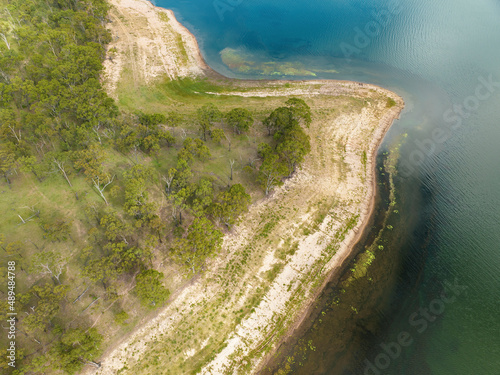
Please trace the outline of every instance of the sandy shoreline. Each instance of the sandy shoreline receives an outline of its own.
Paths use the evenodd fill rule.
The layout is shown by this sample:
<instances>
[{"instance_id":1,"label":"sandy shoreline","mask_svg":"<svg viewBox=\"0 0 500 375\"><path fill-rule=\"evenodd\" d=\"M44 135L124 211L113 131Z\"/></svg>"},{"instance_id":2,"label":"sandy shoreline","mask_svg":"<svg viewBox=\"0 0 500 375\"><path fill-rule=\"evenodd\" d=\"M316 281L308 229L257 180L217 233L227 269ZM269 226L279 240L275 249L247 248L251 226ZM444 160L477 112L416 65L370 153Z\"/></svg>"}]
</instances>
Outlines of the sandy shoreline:
<instances>
[{"instance_id":1,"label":"sandy shoreline","mask_svg":"<svg viewBox=\"0 0 500 375\"><path fill-rule=\"evenodd\" d=\"M371 156L372 171L371 186L370 196L367 210L364 216L360 218L361 225L357 229L353 229L354 235L344 252L338 255L335 259L335 263L314 295L306 305L304 305L303 310L285 335L276 344L273 351L268 354L256 369L255 373L259 373L267 364L280 346L285 343L295 335L295 331L299 329L311 312L314 303L325 288L334 279L339 279L347 266L353 260L356 255L354 250L365 234L376 208L377 189L376 168L376 160L380 146L384 140L385 135L391 127L394 120L398 119L402 109L393 117L387 118L386 126L382 128L382 136L378 138L374 138L375 142Z\"/></svg>"},{"instance_id":2,"label":"sandy shoreline","mask_svg":"<svg viewBox=\"0 0 500 375\"><path fill-rule=\"evenodd\" d=\"M296 238L299 243L297 253L287 261L282 272L271 285L258 308L235 328L234 334L227 338L227 344L200 372L208 374L237 373L255 373L264 362L264 355L249 359L250 372L238 368L236 364L266 342L271 342L275 334L269 338L278 316L301 288L318 263L321 283L308 292L306 284L305 296L298 308L290 308L293 315L285 325L287 331L270 345L275 348L285 338L293 334L293 330L305 319L311 305L333 274L341 271L369 221L374 210L376 189L375 164L378 149L393 121L398 118L404 104L401 98L388 90L372 85L346 81L317 80L313 81L262 81L257 88L254 81L230 80L211 70L202 58L196 39L186 28L176 21L172 11L154 7L144 0L112 0L112 31L116 36L110 46L119 51L112 60L105 60L105 84L109 93L113 96L126 63L123 50L135 56L132 67L134 81L149 83L165 75L172 79L186 77L208 77L232 81L237 87L230 95L257 97L305 96L311 99L327 96L345 96L368 97L375 95L392 97L398 104L389 110L382 107L363 109L357 117L341 117L332 127L314 129L316 135L325 135L332 141L324 145L329 146L339 139L345 140L345 156L353 174L338 187L332 188L332 192L351 204L348 209L338 208L329 213L313 234ZM143 326L138 327L118 344L109 349L102 359L102 368L88 371L100 374L115 374L129 362L131 352L137 353L139 357L149 351L150 342L157 340L157 336L174 329L182 322L184 309L208 301L219 292L218 286L203 281L215 275L223 260L215 259L214 271L207 276L188 285L153 319ZM314 159L274 194L272 198L252 206L248 218L255 217L281 202L294 202L289 196L299 186L308 185L307 196L316 193L315 170L319 165ZM257 226L248 219L248 224L239 226L236 233L225 237L225 256L230 256L238 249L243 249L252 239L250 232ZM325 255L327 246L346 222L350 214L358 216L357 223L338 244L338 248L324 265L319 262ZM146 18L151 37L132 35L127 31L127 21L132 16ZM366 146L366 164L364 173L358 154ZM321 181L323 190L328 190L336 180L332 177ZM256 281L250 276L242 278L241 285ZM264 265L258 269L259 274L268 267L264 259ZM294 87L284 88L285 82L293 82ZM336 134L344 124L345 134ZM184 48L176 42L179 34ZM186 360L194 355L189 351ZM303 223L310 219L300 217ZM379 119L374 113L382 113ZM164 13L168 19L161 19ZM372 129L370 123L376 123Z\"/></svg>"}]
</instances>

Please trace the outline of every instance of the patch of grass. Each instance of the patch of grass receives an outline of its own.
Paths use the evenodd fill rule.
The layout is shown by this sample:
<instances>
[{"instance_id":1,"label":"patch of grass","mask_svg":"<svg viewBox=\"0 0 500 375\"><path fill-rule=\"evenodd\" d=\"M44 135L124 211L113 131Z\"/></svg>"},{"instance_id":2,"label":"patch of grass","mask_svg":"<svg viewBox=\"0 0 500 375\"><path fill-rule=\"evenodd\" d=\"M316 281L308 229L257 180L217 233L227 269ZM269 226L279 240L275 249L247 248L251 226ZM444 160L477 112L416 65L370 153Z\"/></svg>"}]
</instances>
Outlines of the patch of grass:
<instances>
[{"instance_id":1,"label":"patch of grass","mask_svg":"<svg viewBox=\"0 0 500 375\"><path fill-rule=\"evenodd\" d=\"M285 265L282 263L275 263L271 268L271 269L265 272L264 277L268 282L273 282L275 278L280 274L283 269Z\"/></svg>"},{"instance_id":2,"label":"patch of grass","mask_svg":"<svg viewBox=\"0 0 500 375\"><path fill-rule=\"evenodd\" d=\"M387 108L391 108L397 105L396 101L393 99L389 97L387 100L386 105Z\"/></svg>"}]
</instances>

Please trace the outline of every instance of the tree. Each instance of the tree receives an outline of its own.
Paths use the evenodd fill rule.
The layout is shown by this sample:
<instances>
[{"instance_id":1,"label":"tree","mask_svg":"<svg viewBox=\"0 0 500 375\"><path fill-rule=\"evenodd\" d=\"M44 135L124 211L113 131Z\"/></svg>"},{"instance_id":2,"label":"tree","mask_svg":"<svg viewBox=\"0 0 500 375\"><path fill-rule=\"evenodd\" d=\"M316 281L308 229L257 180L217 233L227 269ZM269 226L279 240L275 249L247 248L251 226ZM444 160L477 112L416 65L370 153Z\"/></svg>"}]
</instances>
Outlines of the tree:
<instances>
[{"instance_id":1,"label":"tree","mask_svg":"<svg viewBox=\"0 0 500 375\"><path fill-rule=\"evenodd\" d=\"M43 274L48 274L56 279L59 284L61 284L60 277L62 273L67 262L67 259L63 257L59 254L53 251L44 251L37 253L33 256L32 263L31 271Z\"/></svg>"},{"instance_id":2,"label":"tree","mask_svg":"<svg viewBox=\"0 0 500 375\"><path fill-rule=\"evenodd\" d=\"M111 256L105 256L98 259L91 259L88 263L84 268L82 272L83 276L87 277L93 282L101 282L106 285L109 280L115 280L119 275L114 264L113 264Z\"/></svg>"},{"instance_id":3,"label":"tree","mask_svg":"<svg viewBox=\"0 0 500 375\"><path fill-rule=\"evenodd\" d=\"M167 173L166 175L162 176L162 180L166 183L165 190L165 191L168 197L169 196L171 192L172 183L174 179L177 172L178 171L174 168L170 168Z\"/></svg>"},{"instance_id":4,"label":"tree","mask_svg":"<svg viewBox=\"0 0 500 375\"><path fill-rule=\"evenodd\" d=\"M175 171L174 177L172 183L171 192L175 192L187 186L193 175L187 161L183 159L179 159L176 166Z\"/></svg>"},{"instance_id":5,"label":"tree","mask_svg":"<svg viewBox=\"0 0 500 375\"><path fill-rule=\"evenodd\" d=\"M202 215L206 208L212 203L213 197L213 186L212 181L206 178L202 178L197 184L193 184L190 188L191 193L189 199L189 203L193 210L196 215Z\"/></svg>"},{"instance_id":6,"label":"tree","mask_svg":"<svg viewBox=\"0 0 500 375\"><path fill-rule=\"evenodd\" d=\"M191 192L189 187L183 187L174 194L171 195L172 202L173 214L174 219L176 219L177 213L178 211L179 215L179 224L182 225L182 211L187 208L187 201L189 198L191 194Z\"/></svg>"},{"instance_id":7,"label":"tree","mask_svg":"<svg viewBox=\"0 0 500 375\"><path fill-rule=\"evenodd\" d=\"M133 167L128 171L124 173L125 181L125 203L124 208L127 213L135 217L138 221L138 225L141 225L144 219L153 211L155 207L153 203L148 202L148 197L147 186L153 176L152 171L148 168L139 164Z\"/></svg>"},{"instance_id":8,"label":"tree","mask_svg":"<svg viewBox=\"0 0 500 375\"><path fill-rule=\"evenodd\" d=\"M226 138L225 134L223 130L219 128L216 128L212 130L210 135L211 135L212 140L216 143L221 143L221 141L225 138Z\"/></svg>"},{"instance_id":9,"label":"tree","mask_svg":"<svg viewBox=\"0 0 500 375\"><path fill-rule=\"evenodd\" d=\"M170 291L164 287L160 280L164 278L164 274L153 269L149 269L143 271L136 276L136 285L135 290L142 304L150 308L154 308L164 303L170 295Z\"/></svg>"},{"instance_id":10,"label":"tree","mask_svg":"<svg viewBox=\"0 0 500 375\"><path fill-rule=\"evenodd\" d=\"M46 284L42 286L34 285L30 292L30 296L36 296L37 304L30 309L32 312L26 317L24 319L23 323L28 332L43 331L48 327L51 321L58 312L60 308L60 304L65 297L70 287L66 285L59 285L54 287L49 284Z\"/></svg>"},{"instance_id":11,"label":"tree","mask_svg":"<svg viewBox=\"0 0 500 375\"><path fill-rule=\"evenodd\" d=\"M15 161L14 154L2 146L4 145L0 145L0 174L2 174L9 186L10 188L11 186L11 182L9 178L9 176L12 172L15 165Z\"/></svg>"},{"instance_id":12,"label":"tree","mask_svg":"<svg viewBox=\"0 0 500 375\"><path fill-rule=\"evenodd\" d=\"M272 111L270 115L263 122L265 126L268 130L268 135L270 135L274 132L282 132L291 127L298 125L298 121L295 117L294 112L290 107L279 107Z\"/></svg>"},{"instance_id":13,"label":"tree","mask_svg":"<svg viewBox=\"0 0 500 375\"><path fill-rule=\"evenodd\" d=\"M254 121L253 117L250 111L246 109L242 108L234 108L226 114L225 119L228 125L232 127L237 134L248 131L250 127Z\"/></svg>"},{"instance_id":14,"label":"tree","mask_svg":"<svg viewBox=\"0 0 500 375\"><path fill-rule=\"evenodd\" d=\"M194 140L195 148L195 155L201 160L206 160L210 158L211 154L209 149L201 139L196 139Z\"/></svg>"},{"instance_id":15,"label":"tree","mask_svg":"<svg viewBox=\"0 0 500 375\"><path fill-rule=\"evenodd\" d=\"M299 121L303 123L306 127L310 126L312 120L311 117L311 110L309 106L305 102L303 99L295 98L290 98L284 103L292 109L295 118Z\"/></svg>"},{"instance_id":16,"label":"tree","mask_svg":"<svg viewBox=\"0 0 500 375\"><path fill-rule=\"evenodd\" d=\"M74 152L73 156L75 169L82 171L88 181L92 181L95 179L103 179L105 174L103 170L103 163L106 157L104 150L101 146L96 144L93 144L88 147L82 150Z\"/></svg>"},{"instance_id":17,"label":"tree","mask_svg":"<svg viewBox=\"0 0 500 375\"><path fill-rule=\"evenodd\" d=\"M170 111L166 119L166 125L170 127L176 127L180 125L184 119L184 118L181 114L172 111L171 113Z\"/></svg>"},{"instance_id":18,"label":"tree","mask_svg":"<svg viewBox=\"0 0 500 375\"><path fill-rule=\"evenodd\" d=\"M157 114L145 114L142 112L138 112L137 114L139 123L147 127L153 127L166 122L167 119L165 115L156 113Z\"/></svg>"},{"instance_id":19,"label":"tree","mask_svg":"<svg viewBox=\"0 0 500 375\"><path fill-rule=\"evenodd\" d=\"M166 119L164 115L158 114L150 115L140 114L139 117L140 125L137 126L137 136L142 150L147 153L157 153L164 142L168 146L169 146L175 143L175 139L170 132L162 129L158 126L161 123L165 123Z\"/></svg>"},{"instance_id":20,"label":"tree","mask_svg":"<svg viewBox=\"0 0 500 375\"><path fill-rule=\"evenodd\" d=\"M96 190L104 201L107 206L108 202L104 194L105 189L114 181L115 175L111 176L109 173L105 172L102 165L105 159L105 154L103 149L98 145L91 145L91 146L83 150L74 153L74 164L77 169L83 170L87 180L91 181L92 185Z\"/></svg>"},{"instance_id":21,"label":"tree","mask_svg":"<svg viewBox=\"0 0 500 375\"><path fill-rule=\"evenodd\" d=\"M247 211L249 204L251 200L250 195L247 194L243 185L239 184L232 185L227 191L220 192L208 210L216 222L222 222L229 227L234 224L238 216Z\"/></svg>"},{"instance_id":22,"label":"tree","mask_svg":"<svg viewBox=\"0 0 500 375\"><path fill-rule=\"evenodd\" d=\"M281 179L289 173L288 169L285 163L281 161L278 155L272 152L267 152L264 157L263 163L261 165L259 169L259 174L258 179L261 183L265 190L266 197L272 189L276 186L281 184Z\"/></svg>"},{"instance_id":23,"label":"tree","mask_svg":"<svg viewBox=\"0 0 500 375\"><path fill-rule=\"evenodd\" d=\"M72 185L69 179L68 174L69 173L67 169L66 160L66 153L60 153L56 154L53 154L52 158L53 162L57 167L62 174L69 185L71 187L73 186Z\"/></svg>"},{"instance_id":24,"label":"tree","mask_svg":"<svg viewBox=\"0 0 500 375\"><path fill-rule=\"evenodd\" d=\"M114 267L119 275L129 272L141 265L144 254L143 250L135 246L130 246L125 242L110 242L103 247L105 251L110 254L109 256Z\"/></svg>"},{"instance_id":25,"label":"tree","mask_svg":"<svg viewBox=\"0 0 500 375\"><path fill-rule=\"evenodd\" d=\"M205 105L198 109L197 114L198 123L201 129L203 136L203 140L206 141L206 136L209 131L215 122L219 122L222 118L222 114L218 108L214 104L210 103Z\"/></svg>"},{"instance_id":26,"label":"tree","mask_svg":"<svg viewBox=\"0 0 500 375\"><path fill-rule=\"evenodd\" d=\"M100 348L103 338L94 327L85 331L79 328L67 330L62 336L59 342L54 345L52 352L56 356L55 367L61 369L70 374L80 371L85 364L91 364L96 367L100 367L99 363L95 362L98 357L102 352Z\"/></svg>"},{"instance_id":27,"label":"tree","mask_svg":"<svg viewBox=\"0 0 500 375\"><path fill-rule=\"evenodd\" d=\"M116 213L112 212L105 215L101 218L100 223L101 227L103 227L105 231L105 235L108 240L114 241L119 237L124 243L129 244L125 236L131 231L129 225L121 220Z\"/></svg>"},{"instance_id":28,"label":"tree","mask_svg":"<svg viewBox=\"0 0 500 375\"><path fill-rule=\"evenodd\" d=\"M203 140L199 139L193 139L189 137L184 140L183 145L183 149L181 149L178 155L178 159L185 159L190 165L194 160L195 156L202 160L207 160L211 156L209 148L205 144Z\"/></svg>"},{"instance_id":29,"label":"tree","mask_svg":"<svg viewBox=\"0 0 500 375\"><path fill-rule=\"evenodd\" d=\"M44 232L44 237L53 242L57 242L66 241L70 235L70 222L60 219L56 220L50 221L45 220L40 223L41 228Z\"/></svg>"},{"instance_id":30,"label":"tree","mask_svg":"<svg viewBox=\"0 0 500 375\"><path fill-rule=\"evenodd\" d=\"M44 176L47 172L47 167L45 162L37 160L36 156L23 156L17 159L20 165L21 171L26 172L32 172L39 182L42 182Z\"/></svg>"},{"instance_id":31,"label":"tree","mask_svg":"<svg viewBox=\"0 0 500 375\"><path fill-rule=\"evenodd\" d=\"M213 225L206 217L197 217L189 227L187 237L176 240L172 248L172 254L177 261L183 264L186 268L194 273L201 269L206 259L214 255L220 248L222 244L222 233L217 229Z\"/></svg>"},{"instance_id":32,"label":"tree","mask_svg":"<svg viewBox=\"0 0 500 375\"><path fill-rule=\"evenodd\" d=\"M276 151L280 157L286 161L289 171L289 176L295 171L297 166L301 164L305 156L311 151L310 138L298 125L288 131L281 142L276 146Z\"/></svg>"}]
</instances>

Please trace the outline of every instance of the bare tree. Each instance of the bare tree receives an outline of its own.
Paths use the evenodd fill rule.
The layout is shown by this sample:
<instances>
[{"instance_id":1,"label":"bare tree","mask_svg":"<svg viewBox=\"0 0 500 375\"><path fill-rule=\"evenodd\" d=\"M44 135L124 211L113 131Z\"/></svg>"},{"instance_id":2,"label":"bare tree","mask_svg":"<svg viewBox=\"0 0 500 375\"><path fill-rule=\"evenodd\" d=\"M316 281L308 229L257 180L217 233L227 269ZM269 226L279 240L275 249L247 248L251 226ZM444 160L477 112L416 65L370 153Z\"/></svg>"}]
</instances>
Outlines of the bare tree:
<instances>
[{"instance_id":1,"label":"bare tree","mask_svg":"<svg viewBox=\"0 0 500 375\"><path fill-rule=\"evenodd\" d=\"M108 205L108 202L104 195L104 191L113 181L115 177L115 174L111 179L108 174L107 178L107 182L103 185L103 184L100 180L99 176L92 178L93 185L99 193L107 205Z\"/></svg>"},{"instance_id":2,"label":"bare tree","mask_svg":"<svg viewBox=\"0 0 500 375\"><path fill-rule=\"evenodd\" d=\"M73 304L80 300L83 295L87 292L90 287L89 285L76 299L72 302Z\"/></svg>"},{"instance_id":3,"label":"bare tree","mask_svg":"<svg viewBox=\"0 0 500 375\"><path fill-rule=\"evenodd\" d=\"M13 134L16 139L19 144L21 140L21 130L16 131L12 125L8 125L9 128Z\"/></svg>"},{"instance_id":4,"label":"bare tree","mask_svg":"<svg viewBox=\"0 0 500 375\"><path fill-rule=\"evenodd\" d=\"M33 262L32 271L37 272L41 274L48 274L55 278L60 285L60 277L62 273L67 262L67 259L58 254L51 251L43 251L34 255Z\"/></svg>"},{"instance_id":5,"label":"bare tree","mask_svg":"<svg viewBox=\"0 0 500 375\"><path fill-rule=\"evenodd\" d=\"M89 365L93 366L97 368L100 368L101 367L101 363L99 362L90 361L85 363L88 365Z\"/></svg>"},{"instance_id":6,"label":"bare tree","mask_svg":"<svg viewBox=\"0 0 500 375\"><path fill-rule=\"evenodd\" d=\"M10 44L7 39L7 38L4 33L0 33L0 35L5 43L8 49L10 50Z\"/></svg>"},{"instance_id":7,"label":"bare tree","mask_svg":"<svg viewBox=\"0 0 500 375\"><path fill-rule=\"evenodd\" d=\"M162 176L162 180L166 183L166 188L165 188L167 195L170 195L171 189L171 185L175 176L175 173L178 171L174 168L170 168L168 171L168 172L167 176Z\"/></svg>"},{"instance_id":8,"label":"bare tree","mask_svg":"<svg viewBox=\"0 0 500 375\"><path fill-rule=\"evenodd\" d=\"M59 160L55 158L53 158L53 161L61 172L65 178L68 183L71 188L72 186L72 185L67 175L65 168L64 161Z\"/></svg>"},{"instance_id":9,"label":"bare tree","mask_svg":"<svg viewBox=\"0 0 500 375\"><path fill-rule=\"evenodd\" d=\"M35 210L34 207L22 207L25 208L29 208L33 213L34 214L30 216L26 219L22 219L24 218L19 214L18 215L22 222L22 224L26 224L27 222L31 221L32 218L36 216L37 217L39 217L40 212L39 210Z\"/></svg>"},{"instance_id":10,"label":"bare tree","mask_svg":"<svg viewBox=\"0 0 500 375\"><path fill-rule=\"evenodd\" d=\"M182 133L181 138L184 140L187 136L186 130L182 128L183 129L180 129Z\"/></svg>"},{"instance_id":11,"label":"bare tree","mask_svg":"<svg viewBox=\"0 0 500 375\"><path fill-rule=\"evenodd\" d=\"M101 137L99 131L101 126L101 122L99 120L96 126L95 124L93 127L93 131L96 135L98 139L100 145L101 143L102 145Z\"/></svg>"},{"instance_id":12,"label":"bare tree","mask_svg":"<svg viewBox=\"0 0 500 375\"><path fill-rule=\"evenodd\" d=\"M230 162L230 171L231 169L230 179L232 182L233 178L233 166L235 162L235 160L234 159L230 159L229 164Z\"/></svg>"}]
</instances>

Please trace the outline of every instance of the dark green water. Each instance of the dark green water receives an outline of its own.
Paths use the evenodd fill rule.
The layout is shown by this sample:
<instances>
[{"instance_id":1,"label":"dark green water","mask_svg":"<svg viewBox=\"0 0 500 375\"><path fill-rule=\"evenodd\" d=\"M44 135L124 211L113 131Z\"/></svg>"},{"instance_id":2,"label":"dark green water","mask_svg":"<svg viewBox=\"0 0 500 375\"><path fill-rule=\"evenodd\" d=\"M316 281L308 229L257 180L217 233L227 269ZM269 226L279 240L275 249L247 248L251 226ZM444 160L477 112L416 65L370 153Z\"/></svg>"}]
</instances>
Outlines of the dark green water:
<instances>
[{"instance_id":1,"label":"dark green water","mask_svg":"<svg viewBox=\"0 0 500 375\"><path fill-rule=\"evenodd\" d=\"M327 1L241 0L160 0L158 5L172 9L199 39L205 59L214 69L228 76L249 78L225 67L219 53L226 48L243 48L265 60L278 62L297 61L326 70L335 69L338 73L318 73L317 78L348 79L378 84L403 95L407 107L386 138L386 148L402 133L408 133L401 155L396 179L398 214L393 219L394 234L387 237L386 256L377 256L373 281L362 286L363 293L349 298L360 301L358 319L331 320L327 319L312 340L316 347L315 354L303 367L312 374L376 374L499 375L500 369L500 148L500 0L393 0L333 0ZM353 348L339 355L339 339L351 333L356 334L348 339ZM406 337L410 345L387 351L382 348L398 340L398 336ZM452 302L444 303L452 298L453 291L449 288L443 293L446 283L461 286ZM325 291L325 295L335 295L333 289ZM343 315L331 308L331 314Z\"/></svg>"}]
</instances>

